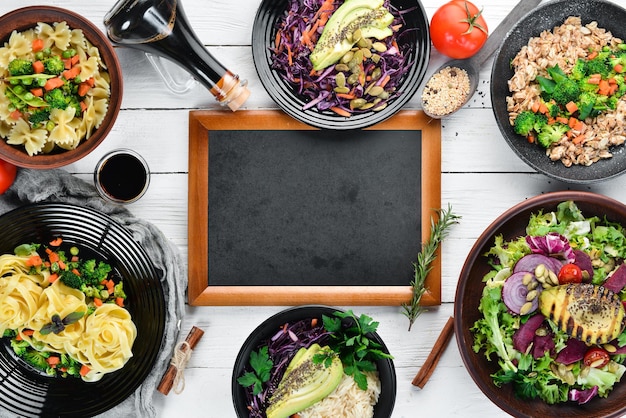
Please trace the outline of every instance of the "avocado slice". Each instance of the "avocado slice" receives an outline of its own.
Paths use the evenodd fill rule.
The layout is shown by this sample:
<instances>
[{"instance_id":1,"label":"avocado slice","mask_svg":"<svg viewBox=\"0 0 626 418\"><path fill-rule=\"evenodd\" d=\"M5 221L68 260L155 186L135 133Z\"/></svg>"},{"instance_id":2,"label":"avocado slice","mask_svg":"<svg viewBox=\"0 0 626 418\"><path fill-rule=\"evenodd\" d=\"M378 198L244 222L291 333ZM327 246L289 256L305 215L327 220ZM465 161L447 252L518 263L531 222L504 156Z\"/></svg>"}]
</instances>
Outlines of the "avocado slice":
<instances>
[{"instance_id":1,"label":"avocado slice","mask_svg":"<svg viewBox=\"0 0 626 418\"><path fill-rule=\"evenodd\" d=\"M393 21L393 16L383 5L383 0L346 0L332 15L327 22L321 35L309 57L315 70L320 70L334 64L353 47L358 40L352 38L352 34L358 29L367 32L374 33L376 38L380 40L393 34L389 26Z\"/></svg>"},{"instance_id":2,"label":"avocado slice","mask_svg":"<svg viewBox=\"0 0 626 418\"><path fill-rule=\"evenodd\" d=\"M626 313L619 297L613 292L603 287L585 283L577 283L557 286L545 289L539 294L539 307L542 314L556 323L558 327L570 336L590 344L603 344L618 337L624 329L623 321Z\"/></svg>"},{"instance_id":3,"label":"avocado slice","mask_svg":"<svg viewBox=\"0 0 626 418\"><path fill-rule=\"evenodd\" d=\"M313 344L308 348L299 350L289 364L277 388L270 398L266 412L267 418L286 418L318 402L330 394L339 384L343 376L343 368L340 358L327 346L322 347L318 344ZM332 353L332 362L328 368L323 363L316 364L313 360L314 355L325 351Z\"/></svg>"}]
</instances>

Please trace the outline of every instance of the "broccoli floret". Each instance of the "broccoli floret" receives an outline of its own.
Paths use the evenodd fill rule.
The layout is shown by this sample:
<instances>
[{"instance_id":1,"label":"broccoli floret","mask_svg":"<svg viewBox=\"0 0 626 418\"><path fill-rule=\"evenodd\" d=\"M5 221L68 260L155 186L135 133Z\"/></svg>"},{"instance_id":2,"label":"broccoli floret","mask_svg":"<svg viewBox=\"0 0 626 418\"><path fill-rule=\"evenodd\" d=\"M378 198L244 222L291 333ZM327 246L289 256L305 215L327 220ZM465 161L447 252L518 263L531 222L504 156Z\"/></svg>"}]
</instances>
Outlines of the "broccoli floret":
<instances>
[{"instance_id":1,"label":"broccoli floret","mask_svg":"<svg viewBox=\"0 0 626 418\"><path fill-rule=\"evenodd\" d=\"M31 61L23 59L15 59L10 61L8 65L8 69L11 76L17 76L28 75L33 74L34 70L33 71L33 66Z\"/></svg>"},{"instance_id":2,"label":"broccoli floret","mask_svg":"<svg viewBox=\"0 0 626 418\"><path fill-rule=\"evenodd\" d=\"M615 66L620 65L624 68L626 68L626 51L621 51L621 50L617 52L613 56L609 58L609 62L611 66L612 69L615 69Z\"/></svg>"},{"instance_id":3,"label":"broccoli floret","mask_svg":"<svg viewBox=\"0 0 626 418\"><path fill-rule=\"evenodd\" d=\"M74 96L70 96L68 102L68 107L74 107L75 109L75 115L78 116L82 114L82 108L80 103L76 97Z\"/></svg>"},{"instance_id":4,"label":"broccoli floret","mask_svg":"<svg viewBox=\"0 0 626 418\"><path fill-rule=\"evenodd\" d=\"M573 79L579 81L583 79L587 74L587 70L586 61L584 60L579 58L576 62L574 66L572 68L570 74Z\"/></svg>"},{"instance_id":5,"label":"broccoli floret","mask_svg":"<svg viewBox=\"0 0 626 418\"><path fill-rule=\"evenodd\" d=\"M551 96L557 104L564 106L571 101L575 102L578 98L581 92L579 87L577 83L573 80L565 78L556 83L553 91Z\"/></svg>"},{"instance_id":6,"label":"broccoli floret","mask_svg":"<svg viewBox=\"0 0 626 418\"><path fill-rule=\"evenodd\" d=\"M27 342L29 341L21 340L19 341L14 338L10 341L11 346L17 356L23 357L26 352L30 346L31 345Z\"/></svg>"},{"instance_id":7,"label":"broccoli floret","mask_svg":"<svg viewBox=\"0 0 626 418\"><path fill-rule=\"evenodd\" d=\"M608 63L606 59L603 54L599 54L596 58L587 61L586 66L586 71L587 75L596 74L601 74L603 78L607 78L612 68Z\"/></svg>"},{"instance_id":8,"label":"broccoli floret","mask_svg":"<svg viewBox=\"0 0 626 418\"><path fill-rule=\"evenodd\" d=\"M49 109L43 108L45 109L37 109L32 112L29 117L29 122L34 126L38 126L42 123L48 120L49 120L50 113Z\"/></svg>"},{"instance_id":9,"label":"broccoli floret","mask_svg":"<svg viewBox=\"0 0 626 418\"><path fill-rule=\"evenodd\" d=\"M63 93L61 89L56 88L44 94L44 99L50 107L59 109L64 110L68 107L68 101L66 97Z\"/></svg>"},{"instance_id":10,"label":"broccoli floret","mask_svg":"<svg viewBox=\"0 0 626 418\"><path fill-rule=\"evenodd\" d=\"M570 128L566 125L558 123L553 123L555 124L547 125L539 132L538 139L539 144L546 148L548 148L552 144L559 141L565 134Z\"/></svg>"},{"instance_id":11,"label":"broccoli floret","mask_svg":"<svg viewBox=\"0 0 626 418\"><path fill-rule=\"evenodd\" d=\"M94 259L85 261L79 268L79 271L85 282L93 285L97 285L101 283L105 279L106 279L111 271L111 266L103 262L97 262Z\"/></svg>"},{"instance_id":12,"label":"broccoli floret","mask_svg":"<svg viewBox=\"0 0 626 418\"><path fill-rule=\"evenodd\" d=\"M540 132L543 127L548 124L548 120L547 116L536 112L535 117L535 121L533 125L533 130L537 132Z\"/></svg>"},{"instance_id":13,"label":"broccoli floret","mask_svg":"<svg viewBox=\"0 0 626 418\"><path fill-rule=\"evenodd\" d=\"M536 122L536 115L533 111L525 110L518 114L514 121L514 131L518 134L526 136L530 134L533 130Z\"/></svg>"},{"instance_id":14,"label":"broccoli floret","mask_svg":"<svg viewBox=\"0 0 626 418\"><path fill-rule=\"evenodd\" d=\"M560 112L560 108L556 103L552 102L551 102L544 103L548 109L548 115L553 118L558 116Z\"/></svg>"},{"instance_id":15,"label":"broccoli floret","mask_svg":"<svg viewBox=\"0 0 626 418\"><path fill-rule=\"evenodd\" d=\"M583 120L590 116L593 116L593 113L597 98L596 94L589 92L582 92L579 97L577 105L579 110L578 119Z\"/></svg>"},{"instance_id":16,"label":"broccoli floret","mask_svg":"<svg viewBox=\"0 0 626 418\"><path fill-rule=\"evenodd\" d=\"M61 281L67 286L76 289L81 289L85 284L85 280L80 276L71 271L64 271L60 277Z\"/></svg>"},{"instance_id":17,"label":"broccoli floret","mask_svg":"<svg viewBox=\"0 0 626 418\"><path fill-rule=\"evenodd\" d=\"M34 349L27 349L22 357L24 361L36 368L40 370L47 371L50 365L47 363L47 359L51 354L48 352L39 351Z\"/></svg>"},{"instance_id":18,"label":"broccoli floret","mask_svg":"<svg viewBox=\"0 0 626 418\"><path fill-rule=\"evenodd\" d=\"M114 297L120 297L124 299L126 299L126 295L123 289L123 282L119 281L114 287Z\"/></svg>"},{"instance_id":19,"label":"broccoli floret","mask_svg":"<svg viewBox=\"0 0 626 418\"><path fill-rule=\"evenodd\" d=\"M54 55L44 59L42 62L44 65L45 73L53 75L60 75L65 69L65 65L63 61L60 57Z\"/></svg>"}]
</instances>

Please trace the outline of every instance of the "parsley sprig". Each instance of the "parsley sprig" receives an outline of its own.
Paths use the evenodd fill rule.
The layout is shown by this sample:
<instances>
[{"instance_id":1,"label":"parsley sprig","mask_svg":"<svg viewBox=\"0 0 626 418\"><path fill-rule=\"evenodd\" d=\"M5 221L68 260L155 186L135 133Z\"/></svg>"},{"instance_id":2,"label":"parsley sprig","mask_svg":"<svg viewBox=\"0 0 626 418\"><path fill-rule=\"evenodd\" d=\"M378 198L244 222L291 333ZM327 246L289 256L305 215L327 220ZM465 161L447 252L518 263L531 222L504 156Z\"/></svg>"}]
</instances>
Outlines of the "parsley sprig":
<instances>
[{"instance_id":1,"label":"parsley sprig","mask_svg":"<svg viewBox=\"0 0 626 418\"><path fill-rule=\"evenodd\" d=\"M252 351L250 355L250 364L254 371L254 372L248 371L237 379L239 384L245 387L253 386L253 395L258 395L262 390L262 385L270 379L273 362L270 358L268 352L268 346L263 346L257 352Z\"/></svg>"},{"instance_id":2,"label":"parsley sprig","mask_svg":"<svg viewBox=\"0 0 626 418\"><path fill-rule=\"evenodd\" d=\"M453 213L449 204L447 210L442 209L436 210L438 222L431 218L431 230L429 238L422 246L420 253L418 254L417 261L413 263L414 271L414 278L411 283L413 293L411 301L402 305L403 313L409 320L409 331L417 318L424 310L420 303L422 297L426 290L425 285L425 281L432 268L432 263L436 258L436 252L440 244L447 235L449 229L453 224L457 224L461 218Z\"/></svg>"},{"instance_id":3,"label":"parsley sprig","mask_svg":"<svg viewBox=\"0 0 626 418\"><path fill-rule=\"evenodd\" d=\"M344 368L344 373L352 376L360 389L366 390L368 386L365 372L376 370L376 361L380 359L390 359L394 357L384 352L382 345L371 339L371 333L376 332L379 324L366 315L356 316L351 310L344 312L336 311L333 317L322 315L324 328L331 333L328 344L334 353L319 353L314 356L313 362L329 364L335 352L340 358Z\"/></svg>"}]
</instances>

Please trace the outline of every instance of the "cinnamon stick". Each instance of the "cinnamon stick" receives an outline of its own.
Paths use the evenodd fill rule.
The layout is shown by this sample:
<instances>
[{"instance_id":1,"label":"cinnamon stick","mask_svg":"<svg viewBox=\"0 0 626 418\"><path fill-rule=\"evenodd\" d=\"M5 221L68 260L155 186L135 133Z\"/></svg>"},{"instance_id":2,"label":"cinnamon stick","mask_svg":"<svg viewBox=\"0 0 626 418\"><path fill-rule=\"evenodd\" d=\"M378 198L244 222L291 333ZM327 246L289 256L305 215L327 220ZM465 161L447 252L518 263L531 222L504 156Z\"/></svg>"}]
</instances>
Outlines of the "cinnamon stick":
<instances>
[{"instance_id":1,"label":"cinnamon stick","mask_svg":"<svg viewBox=\"0 0 626 418\"><path fill-rule=\"evenodd\" d=\"M161 380L157 388L159 392L165 395L168 395L173 386L180 371L177 365L172 361ZM194 349L197 344L204 333L202 329L193 326L190 331L185 340L185 344L179 344L175 350L174 357L176 359L177 351L185 354L189 351Z\"/></svg>"},{"instance_id":2,"label":"cinnamon stick","mask_svg":"<svg viewBox=\"0 0 626 418\"><path fill-rule=\"evenodd\" d=\"M440 358L448 344L454 332L454 322L453 317L450 317L446 323L441 333L437 339L429 355L412 382L413 385L422 389L425 385L433 373L435 368L438 363Z\"/></svg>"}]
</instances>

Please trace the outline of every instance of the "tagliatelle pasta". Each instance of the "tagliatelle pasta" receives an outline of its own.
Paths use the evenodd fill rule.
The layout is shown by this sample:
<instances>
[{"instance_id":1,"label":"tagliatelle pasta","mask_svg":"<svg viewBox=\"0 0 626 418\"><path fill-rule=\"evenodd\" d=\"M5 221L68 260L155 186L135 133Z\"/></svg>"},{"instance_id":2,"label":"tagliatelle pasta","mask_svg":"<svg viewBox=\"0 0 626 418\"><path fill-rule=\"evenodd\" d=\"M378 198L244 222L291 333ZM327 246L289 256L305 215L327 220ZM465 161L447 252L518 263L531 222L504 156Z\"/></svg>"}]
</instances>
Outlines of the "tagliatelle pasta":
<instances>
[{"instance_id":1,"label":"tagliatelle pasta","mask_svg":"<svg viewBox=\"0 0 626 418\"><path fill-rule=\"evenodd\" d=\"M29 156L74 149L82 142L89 139L95 130L99 128L107 113L111 93L108 72L97 47L90 43L81 29L71 28L64 22L40 23L35 27L22 32L14 31L0 49L0 134L10 145L23 146ZM62 60L61 66L49 63L54 59Z\"/></svg>"},{"instance_id":2,"label":"tagliatelle pasta","mask_svg":"<svg viewBox=\"0 0 626 418\"><path fill-rule=\"evenodd\" d=\"M137 330L129 311L122 306L125 297L121 282L115 283L108 276L111 269L109 265L91 260L79 260L77 256L67 257L65 250L45 248L45 257L39 245L32 244L16 247L16 254L0 254L0 331L6 337L12 337L11 345L18 355L35 368L43 364L47 373L79 375L83 380L91 382L99 380L104 374L121 369L133 355L132 348L137 335ZM54 369L64 356L67 365ZM86 278L90 274L94 277L91 282ZM71 252L78 253L77 249L72 247ZM74 368L71 372L63 369Z\"/></svg>"}]
</instances>

